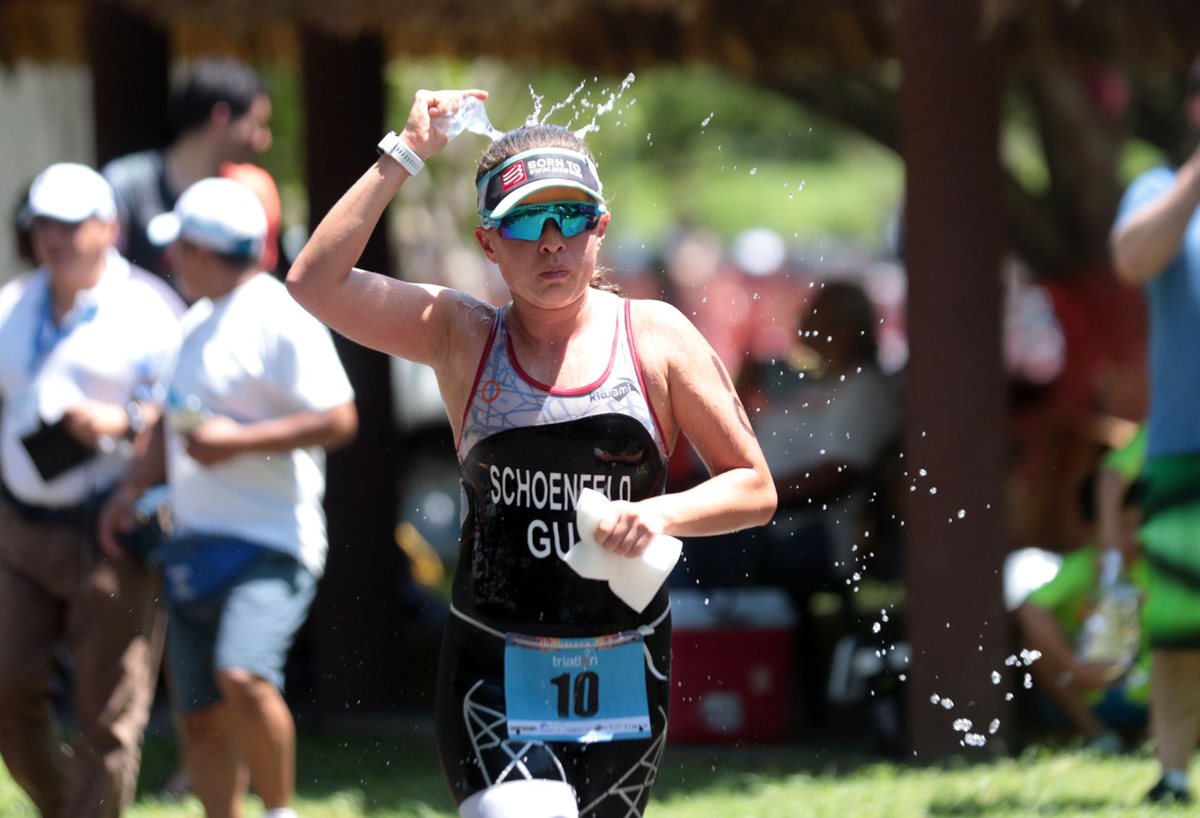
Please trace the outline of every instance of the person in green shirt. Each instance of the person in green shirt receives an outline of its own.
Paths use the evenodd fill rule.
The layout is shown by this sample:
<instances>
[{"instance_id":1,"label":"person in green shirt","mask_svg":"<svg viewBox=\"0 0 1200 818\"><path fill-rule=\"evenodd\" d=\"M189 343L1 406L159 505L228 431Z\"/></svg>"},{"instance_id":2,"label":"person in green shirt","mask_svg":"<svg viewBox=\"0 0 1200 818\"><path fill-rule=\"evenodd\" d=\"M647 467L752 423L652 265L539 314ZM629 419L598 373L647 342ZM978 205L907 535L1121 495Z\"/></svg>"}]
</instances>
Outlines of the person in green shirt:
<instances>
[{"instance_id":1,"label":"person in green shirt","mask_svg":"<svg viewBox=\"0 0 1200 818\"><path fill-rule=\"evenodd\" d=\"M1144 595L1147 581L1146 568L1138 552L1142 483L1138 480L1145 455L1144 426L1127 445L1106 456L1096 474L1084 482L1080 494L1081 510L1088 526L1094 526L1095 539L1066 554L1055 577L1031 593L1017 609L1016 615L1024 646L1041 652L1041 658L1029 668L1036 686L1089 744L1100 750L1118 751L1123 747L1118 731L1142 727L1146 722L1150 692L1149 682L1150 654L1143 627L1138 654L1127 671L1110 663L1090 661L1079 655L1078 646L1085 620L1095 607L1101 588L1101 563L1104 554L1113 550L1121 554L1125 577Z\"/></svg>"}]
</instances>

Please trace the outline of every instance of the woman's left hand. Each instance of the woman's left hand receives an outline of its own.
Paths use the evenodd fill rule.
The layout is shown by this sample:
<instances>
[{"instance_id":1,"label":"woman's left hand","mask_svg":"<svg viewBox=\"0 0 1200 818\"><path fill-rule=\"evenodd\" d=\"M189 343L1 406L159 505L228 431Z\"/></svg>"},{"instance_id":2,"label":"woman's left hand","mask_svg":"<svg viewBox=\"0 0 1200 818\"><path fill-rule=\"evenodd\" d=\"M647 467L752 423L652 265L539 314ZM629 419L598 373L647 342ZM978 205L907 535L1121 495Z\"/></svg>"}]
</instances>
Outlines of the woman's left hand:
<instances>
[{"instance_id":1,"label":"woman's left hand","mask_svg":"<svg viewBox=\"0 0 1200 818\"><path fill-rule=\"evenodd\" d=\"M450 137L446 131L435 126L433 121L440 117L448 117L457 112L465 98L470 97L486 100L489 92L478 89L429 91L423 89L417 91L402 136L405 143L424 160L438 153L448 144Z\"/></svg>"},{"instance_id":2,"label":"woman's left hand","mask_svg":"<svg viewBox=\"0 0 1200 818\"><path fill-rule=\"evenodd\" d=\"M639 557L663 531L663 521L653 516L644 514L637 503L617 501L611 503L609 513L598 523L595 534L596 541L607 550L619 555L632 558Z\"/></svg>"}]
</instances>

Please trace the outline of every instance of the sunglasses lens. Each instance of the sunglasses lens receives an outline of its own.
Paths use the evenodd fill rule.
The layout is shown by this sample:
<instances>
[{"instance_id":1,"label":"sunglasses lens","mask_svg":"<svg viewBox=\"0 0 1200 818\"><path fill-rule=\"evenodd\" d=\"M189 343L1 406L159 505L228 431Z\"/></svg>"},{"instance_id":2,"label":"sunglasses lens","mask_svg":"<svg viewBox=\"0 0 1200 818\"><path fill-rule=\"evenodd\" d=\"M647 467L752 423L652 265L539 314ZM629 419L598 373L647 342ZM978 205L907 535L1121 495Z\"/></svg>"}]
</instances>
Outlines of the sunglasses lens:
<instances>
[{"instance_id":1,"label":"sunglasses lens","mask_svg":"<svg viewBox=\"0 0 1200 818\"><path fill-rule=\"evenodd\" d=\"M595 205L583 203L549 203L517 208L500 220L499 232L503 238L535 241L541 238L547 220L553 221L564 237L569 238L596 227L600 214L600 209Z\"/></svg>"},{"instance_id":2,"label":"sunglasses lens","mask_svg":"<svg viewBox=\"0 0 1200 818\"><path fill-rule=\"evenodd\" d=\"M531 241L535 241L540 238L546 221L553 218L552 214L543 212L537 213L513 214L503 219L500 226L500 233L504 238Z\"/></svg>"},{"instance_id":3,"label":"sunglasses lens","mask_svg":"<svg viewBox=\"0 0 1200 818\"><path fill-rule=\"evenodd\" d=\"M560 221L560 229L564 237L570 238L583 232L595 226L595 220L584 214L579 214L565 217Z\"/></svg>"}]
</instances>

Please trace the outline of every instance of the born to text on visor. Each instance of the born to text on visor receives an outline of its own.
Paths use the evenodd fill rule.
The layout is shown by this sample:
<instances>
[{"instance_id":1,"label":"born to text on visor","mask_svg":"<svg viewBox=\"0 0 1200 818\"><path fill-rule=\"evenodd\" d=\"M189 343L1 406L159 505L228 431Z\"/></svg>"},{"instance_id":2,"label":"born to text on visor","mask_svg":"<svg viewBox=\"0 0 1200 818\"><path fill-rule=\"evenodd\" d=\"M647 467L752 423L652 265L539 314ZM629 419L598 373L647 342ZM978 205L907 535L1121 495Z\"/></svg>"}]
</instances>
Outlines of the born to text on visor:
<instances>
[{"instance_id":1,"label":"born to text on visor","mask_svg":"<svg viewBox=\"0 0 1200 818\"><path fill-rule=\"evenodd\" d=\"M577 189L587 194L599 205L603 205L603 191L594 162L584 154L564 148L539 148L514 155L483 176L477 186L478 210L485 227L493 227L526 197L539 190L551 187L563 187Z\"/></svg>"}]
</instances>

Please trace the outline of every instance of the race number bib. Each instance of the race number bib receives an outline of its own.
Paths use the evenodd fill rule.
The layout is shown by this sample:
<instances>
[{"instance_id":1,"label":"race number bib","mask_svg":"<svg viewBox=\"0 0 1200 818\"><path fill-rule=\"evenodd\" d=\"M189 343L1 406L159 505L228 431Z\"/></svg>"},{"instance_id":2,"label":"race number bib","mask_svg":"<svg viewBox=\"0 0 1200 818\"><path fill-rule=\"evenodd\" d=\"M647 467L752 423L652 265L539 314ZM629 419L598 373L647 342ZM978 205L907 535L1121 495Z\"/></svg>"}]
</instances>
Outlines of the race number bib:
<instances>
[{"instance_id":1,"label":"race number bib","mask_svg":"<svg viewBox=\"0 0 1200 818\"><path fill-rule=\"evenodd\" d=\"M648 738L651 734L645 678L644 642L641 633L634 631L600 637L559 639L507 634L504 665L507 726L510 739L523 738L564 742L596 742Z\"/></svg>"}]
</instances>

